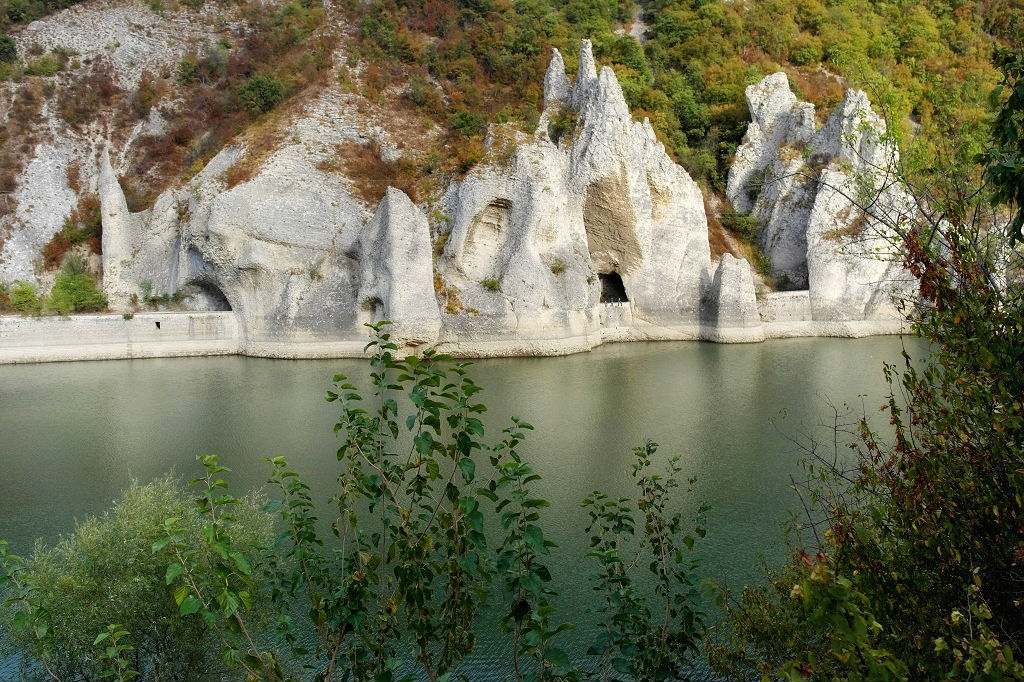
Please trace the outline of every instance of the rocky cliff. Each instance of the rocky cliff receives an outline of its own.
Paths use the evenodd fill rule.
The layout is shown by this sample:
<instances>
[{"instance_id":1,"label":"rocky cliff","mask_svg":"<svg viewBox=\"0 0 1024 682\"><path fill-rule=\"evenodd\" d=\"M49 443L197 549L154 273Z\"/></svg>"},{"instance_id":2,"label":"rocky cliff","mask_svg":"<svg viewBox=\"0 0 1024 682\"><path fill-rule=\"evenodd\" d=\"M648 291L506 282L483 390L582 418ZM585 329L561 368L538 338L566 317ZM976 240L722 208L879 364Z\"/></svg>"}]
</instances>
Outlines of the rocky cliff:
<instances>
[{"instance_id":1,"label":"rocky cliff","mask_svg":"<svg viewBox=\"0 0 1024 682\"><path fill-rule=\"evenodd\" d=\"M71 128L44 116L51 133L31 153L0 251L0 280L34 279L33 263L83 193L98 192L102 213L102 283L113 311L131 312L155 293L187 310L231 310L237 319L242 352L287 357L360 353L365 336L364 323L387 318L395 322L394 337L411 348L427 344L464 354L545 354L585 350L605 340L684 339L755 341L780 333L764 315L750 265L728 255L712 261L702 192L682 168L671 160L648 121L634 121L612 69L597 67L589 41L582 42L574 79L555 50L545 80L544 109L535 131L492 125L483 161L418 205L400 190L389 188L378 206L368 201L337 156L368 142L397 157L404 142L399 116L335 83L310 91L301 103L267 117L180 184L161 193L147 210L130 212L122 181L133 144L162 121L158 109L128 131ZM779 275L809 292L814 320L832 322L885 317L892 265L876 259L880 242L868 240L846 198L867 167L891 152L871 131L880 125L861 94L853 93L821 130L814 130L813 106L798 104L782 77L774 76L748 90L753 122L729 180L730 199L740 210L752 210L765 225L763 243ZM171 20L153 19L153 26L133 26L113 48L91 44L85 34L76 45L82 53L120 52L156 35L164 47L147 57L151 68L170 68L184 51ZM139 55L121 54L120 83L127 89L140 78ZM61 12L29 35L48 36L70 18ZM860 333L852 327L793 328L789 333ZM801 179L808 164L816 168L813 182ZM430 129L415 133L430 146ZM746 196L756 177L760 191Z\"/></svg>"},{"instance_id":2,"label":"rocky cliff","mask_svg":"<svg viewBox=\"0 0 1024 682\"><path fill-rule=\"evenodd\" d=\"M752 121L728 176L727 195L737 210L754 214L761 226L759 244L772 263L772 274L784 289L807 289L814 321L899 319L893 300L911 296L911 279L897 255L898 224L913 217L914 201L893 176L899 152L887 134L884 120L873 112L864 91L850 90L820 129L816 128L814 105L796 99L784 73L776 73L747 88L746 93Z\"/></svg>"}]
</instances>

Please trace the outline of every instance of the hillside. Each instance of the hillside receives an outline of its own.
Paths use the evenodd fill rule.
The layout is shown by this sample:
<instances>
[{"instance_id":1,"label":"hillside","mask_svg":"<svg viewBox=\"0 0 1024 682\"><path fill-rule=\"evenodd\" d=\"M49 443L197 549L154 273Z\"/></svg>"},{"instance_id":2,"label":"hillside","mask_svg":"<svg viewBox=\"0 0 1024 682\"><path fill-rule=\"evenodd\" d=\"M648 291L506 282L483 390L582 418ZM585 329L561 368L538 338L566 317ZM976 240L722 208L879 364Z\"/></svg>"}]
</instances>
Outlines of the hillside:
<instances>
[{"instance_id":1,"label":"hillside","mask_svg":"<svg viewBox=\"0 0 1024 682\"><path fill-rule=\"evenodd\" d=\"M1014 35L1022 12L1012 3L934 4L928 9L884 2L584 2L500 2L176 3L90 2L65 8L6 3L7 37L0 41L6 108L0 146L0 283L0 305L39 310L53 282L101 269L110 307L119 312L166 306L253 311L259 331L273 335L305 318L304 330L345 327L366 313L391 315L366 258L372 226L397 205L387 187L396 187L423 213L430 286L412 298L434 298L455 337L481 333L474 318L497 319L502 335L523 327L522 309L555 310L570 318L532 322L586 335L596 322L569 322L603 298L599 276L622 277L634 312L648 324L664 317L700 325L722 313L711 289L725 251L761 266L743 292L801 285L800 276L770 266L766 207L747 220L724 197L727 171L753 110L747 87L780 70L796 97L812 105L814 127L824 126L851 86L863 88L885 116L918 176L927 179L933 147L954 139L966 159L986 138L987 92L997 80L989 59L993 45ZM592 68L595 88L552 98L551 50L578 85ZM578 209L579 231L542 248L545 215L573 220ZM540 285L539 273L513 275L521 248L556 281ZM488 186L494 195L474 209L473 186ZM471 233L491 224L483 257ZM751 302L725 314L749 322ZM656 240L659 249L630 244L636 237ZM542 197L565 192L562 209ZM666 277L683 291L657 291ZM585 66L576 46L588 35ZM619 232L594 230L604 220ZM566 285L566 270L582 283Z\"/></svg>"}]
</instances>

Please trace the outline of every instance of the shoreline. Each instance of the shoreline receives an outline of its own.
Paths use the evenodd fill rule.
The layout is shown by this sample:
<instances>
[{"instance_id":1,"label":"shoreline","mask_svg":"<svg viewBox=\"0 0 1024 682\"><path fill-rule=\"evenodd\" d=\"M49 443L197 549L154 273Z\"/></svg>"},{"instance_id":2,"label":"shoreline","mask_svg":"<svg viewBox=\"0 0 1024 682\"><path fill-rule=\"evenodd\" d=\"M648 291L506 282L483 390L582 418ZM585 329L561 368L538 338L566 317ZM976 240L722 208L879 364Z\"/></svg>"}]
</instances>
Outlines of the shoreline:
<instances>
[{"instance_id":1,"label":"shoreline","mask_svg":"<svg viewBox=\"0 0 1024 682\"><path fill-rule=\"evenodd\" d=\"M147 312L126 316L119 314L78 315L71 317L38 317L0 316L0 365L55 362L236 355L267 358L294 359L366 358L366 337L328 340L246 340L233 312ZM750 327L723 327L697 323L662 325L637 320L630 326L601 327L589 333L547 338L441 340L433 344L411 344L399 347L401 353L414 354L428 347L459 358L526 357L559 356L586 352L606 343L669 341L699 341L719 343L757 343L765 340L804 337L843 338L901 334L910 330L905 319L854 321L814 321L808 320L766 321Z\"/></svg>"}]
</instances>

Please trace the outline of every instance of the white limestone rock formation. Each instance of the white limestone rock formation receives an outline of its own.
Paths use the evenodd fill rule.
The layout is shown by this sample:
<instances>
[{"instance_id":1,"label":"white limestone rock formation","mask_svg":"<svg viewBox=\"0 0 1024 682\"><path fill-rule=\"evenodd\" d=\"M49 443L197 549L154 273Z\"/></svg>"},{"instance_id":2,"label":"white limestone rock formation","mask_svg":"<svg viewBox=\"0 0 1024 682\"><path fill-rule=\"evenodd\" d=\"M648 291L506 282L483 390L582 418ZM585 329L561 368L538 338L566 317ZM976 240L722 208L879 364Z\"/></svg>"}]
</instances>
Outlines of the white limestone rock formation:
<instances>
[{"instance_id":1,"label":"white limestone rock formation","mask_svg":"<svg viewBox=\"0 0 1024 682\"><path fill-rule=\"evenodd\" d=\"M136 289L130 282L129 272L132 268L133 246L133 218L129 212L125 196L110 162L108 150L104 150L101 156L98 188L101 205L102 235L103 289L111 308L115 310L128 310L132 294Z\"/></svg>"},{"instance_id":2,"label":"white limestone rock formation","mask_svg":"<svg viewBox=\"0 0 1024 682\"><path fill-rule=\"evenodd\" d=\"M480 316L446 316L445 325L461 334L530 335L578 336L595 332L598 319L595 308L601 300L602 278L620 281L637 320L661 324L698 323L704 274L710 265L706 218L700 191L683 169L670 160L648 121L633 122L618 82L609 67L597 72L589 41L582 42L578 75L569 90L560 55L555 51L546 79L545 110L538 133L515 140L515 153L504 163L483 163L450 189L444 200L451 219L450 237L438 267L443 278L458 290L461 302ZM548 135L548 123L565 116L575 116L575 125L555 142Z\"/></svg>"},{"instance_id":3,"label":"white limestone rock formation","mask_svg":"<svg viewBox=\"0 0 1024 682\"><path fill-rule=\"evenodd\" d=\"M758 309L753 274L747 260L734 258L730 253L724 253L714 273L712 283L704 298L704 321L708 328L706 335L710 340L720 340L725 337L730 341L764 341L765 334Z\"/></svg>"},{"instance_id":4,"label":"white limestone rock formation","mask_svg":"<svg viewBox=\"0 0 1024 682\"><path fill-rule=\"evenodd\" d=\"M808 142L814 131L814 104L798 101L788 86L788 78L783 71L768 76L758 83L747 87L745 93L751 116L751 122L728 173L726 194L736 211L747 213L752 210L755 191L751 184L761 185L761 178L757 176L777 159L780 148L785 144L795 145Z\"/></svg>"},{"instance_id":5,"label":"white limestone rock formation","mask_svg":"<svg viewBox=\"0 0 1024 682\"><path fill-rule=\"evenodd\" d=\"M822 128L815 130L813 105L797 102L783 73L777 73L746 89L753 121L730 171L727 193L737 210L749 210L761 223L760 246L772 261L772 274L784 288L809 290L813 319L821 321L835 321L897 318L891 298L907 292L909 276L897 261L896 234L890 227L911 216L913 203L904 188L891 182L889 175L897 159L897 148L885 137L885 122L873 112L864 92L850 90ZM873 217L864 213L857 205L872 206Z\"/></svg>"},{"instance_id":6,"label":"white limestone rock formation","mask_svg":"<svg viewBox=\"0 0 1024 682\"><path fill-rule=\"evenodd\" d=\"M155 294L178 294L187 309L233 310L238 318L247 353L288 355L287 344L326 344L364 339L357 298L362 265L357 243L370 211L350 194L338 175L317 168L325 156L336 154L338 143L360 137L359 129L332 119L340 109L335 93L327 92L291 125L292 136L281 141L250 179L230 187L225 185L224 174L238 164L256 163L243 146L225 148L184 187L167 191L159 197L153 209L129 216L127 231L133 235L131 257L125 263L117 246L107 252L108 218L126 211L114 190L100 194L104 216L105 285L122 292L110 302L115 311L124 309L124 292L139 292L146 282ZM121 267L110 270L107 260ZM111 240L124 230L114 229Z\"/></svg>"},{"instance_id":7,"label":"white limestone rock formation","mask_svg":"<svg viewBox=\"0 0 1024 682\"><path fill-rule=\"evenodd\" d=\"M545 76L544 91L546 104L564 102L568 100L572 85L567 75L563 58L559 50L555 48Z\"/></svg>"},{"instance_id":8,"label":"white limestone rock formation","mask_svg":"<svg viewBox=\"0 0 1024 682\"><path fill-rule=\"evenodd\" d=\"M374 321L385 319L393 321L391 335L409 345L431 344L437 341L441 325L441 319L434 293L431 240L427 218L400 189L389 188L377 211L364 231L360 246L361 271L358 298L361 310L374 311Z\"/></svg>"}]
</instances>

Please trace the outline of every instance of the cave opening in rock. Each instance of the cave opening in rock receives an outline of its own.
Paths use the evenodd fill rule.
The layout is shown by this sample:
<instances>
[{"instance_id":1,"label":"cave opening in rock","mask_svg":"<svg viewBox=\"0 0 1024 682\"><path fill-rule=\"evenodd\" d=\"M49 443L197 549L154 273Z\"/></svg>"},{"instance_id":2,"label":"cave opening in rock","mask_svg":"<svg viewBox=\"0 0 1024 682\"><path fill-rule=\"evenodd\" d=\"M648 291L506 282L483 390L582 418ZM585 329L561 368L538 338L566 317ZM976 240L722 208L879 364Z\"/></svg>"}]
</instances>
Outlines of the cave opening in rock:
<instances>
[{"instance_id":1,"label":"cave opening in rock","mask_svg":"<svg viewBox=\"0 0 1024 682\"><path fill-rule=\"evenodd\" d=\"M623 281L618 273L614 272L599 274L601 285L601 302L606 303L629 302Z\"/></svg>"},{"instance_id":2,"label":"cave opening in rock","mask_svg":"<svg viewBox=\"0 0 1024 682\"><path fill-rule=\"evenodd\" d=\"M197 291L194 297L200 304L202 309L213 311L231 311L232 307L228 298L218 286L208 281L193 282L193 285Z\"/></svg>"}]
</instances>

